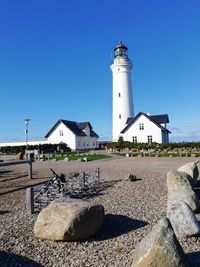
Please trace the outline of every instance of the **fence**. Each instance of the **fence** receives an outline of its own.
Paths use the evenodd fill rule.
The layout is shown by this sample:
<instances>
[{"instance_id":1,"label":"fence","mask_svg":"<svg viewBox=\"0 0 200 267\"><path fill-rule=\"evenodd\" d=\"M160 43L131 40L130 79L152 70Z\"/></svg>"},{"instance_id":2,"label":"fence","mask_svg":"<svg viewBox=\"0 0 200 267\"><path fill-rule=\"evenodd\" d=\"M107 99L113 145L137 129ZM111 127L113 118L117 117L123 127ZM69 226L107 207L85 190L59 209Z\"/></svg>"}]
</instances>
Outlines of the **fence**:
<instances>
[{"instance_id":1,"label":"fence","mask_svg":"<svg viewBox=\"0 0 200 267\"><path fill-rule=\"evenodd\" d=\"M82 174L76 173L69 175L66 177L62 174L59 176L51 169L54 175L54 177L46 182L43 186L32 188L28 188L26 192L26 207L28 212L32 214L36 211L40 211L40 210L48 205L53 200L62 196L66 197L81 198L90 196L97 193L99 189L100 183L100 171L98 167L97 169L93 171L88 173L84 172Z\"/></svg>"},{"instance_id":2,"label":"fence","mask_svg":"<svg viewBox=\"0 0 200 267\"><path fill-rule=\"evenodd\" d=\"M29 166L28 171L28 175L31 180L32 178L32 161L30 160L20 160L18 161L14 161L0 162L0 167L15 165L28 164Z\"/></svg>"}]
</instances>

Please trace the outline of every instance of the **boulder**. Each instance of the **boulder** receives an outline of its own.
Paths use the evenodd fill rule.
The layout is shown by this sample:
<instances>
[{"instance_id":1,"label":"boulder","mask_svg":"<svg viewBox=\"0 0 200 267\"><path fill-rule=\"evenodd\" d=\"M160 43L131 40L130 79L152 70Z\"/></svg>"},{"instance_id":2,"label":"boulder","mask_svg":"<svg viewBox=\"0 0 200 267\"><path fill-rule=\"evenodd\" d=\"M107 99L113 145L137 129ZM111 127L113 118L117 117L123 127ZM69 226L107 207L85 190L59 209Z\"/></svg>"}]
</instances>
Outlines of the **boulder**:
<instances>
[{"instance_id":1,"label":"boulder","mask_svg":"<svg viewBox=\"0 0 200 267\"><path fill-rule=\"evenodd\" d=\"M15 159L18 160L23 160L24 156L24 153L23 152L19 152L16 156Z\"/></svg>"},{"instance_id":2,"label":"boulder","mask_svg":"<svg viewBox=\"0 0 200 267\"><path fill-rule=\"evenodd\" d=\"M192 186L195 186L196 184L197 178L198 180L199 172L198 167L196 162L190 162L184 165L177 169L179 170L177 171L184 172L190 176L191 177L190 180Z\"/></svg>"},{"instance_id":3,"label":"boulder","mask_svg":"<svg viewBox=\"0 0 200 267\"><path fill-rule=\"evenodd\" d=\"M200 207L199 199L193 190L190 184L189 179L190 176L187 174L182 172L176 171L169 171L167 174L167 178L168 196L168 200L181 200L188 204L193 211L198 211Z\"/></svg>"},{"instance_id":4,"label":"boulder","mask_svg":"<svg viewBox=\"0 0 200 267\"><path fill-rule=\"evenodd\" d=\"M128 174L125 179L127 181L136 181L137 180L137 176L133 174Z\"/></svg>"},{"instance_id":5,"label":"boulder","mask_svg":"<svg viewBox=\"0 0 200 267\"><path fill-rule=\"evenodd\" d=\"M200 234L200 226L198 221L194 213L190 207L184 202L179 200L174 200L176 201L168 201L167 210L167 216L170 221L170 222L177 237L184 237L199 236Z\"/></svg>"},{"instance_id":6,"label":"boulder","mask_svg":"<svg viewBox=\"0 0 200 267\"><path fill-rule=\"evenodd\" d=\"M178 241L176 237L169 221L167 218L163 218L155 225L150 233L138 244L133 253L132 267L184 267L188 266L186 258L181 246Z\"/></svg>"},{"instance_id":7,"label":"boulder","mask_svg":"<svg viewBox=\"0 0 200 267\"><path fill-rule=\"evenodd\" d=\"M77 241L86 239L96 234L102 225L104 216L104 209L102 205L91 204L91 203L86 201L75 199L69 199L64 197L55 200L48 206L42 210L39 214L36 222L34 228L34 232L37 237L43 239L47 239L53 241Z\"/></svg>"}]
</instances>

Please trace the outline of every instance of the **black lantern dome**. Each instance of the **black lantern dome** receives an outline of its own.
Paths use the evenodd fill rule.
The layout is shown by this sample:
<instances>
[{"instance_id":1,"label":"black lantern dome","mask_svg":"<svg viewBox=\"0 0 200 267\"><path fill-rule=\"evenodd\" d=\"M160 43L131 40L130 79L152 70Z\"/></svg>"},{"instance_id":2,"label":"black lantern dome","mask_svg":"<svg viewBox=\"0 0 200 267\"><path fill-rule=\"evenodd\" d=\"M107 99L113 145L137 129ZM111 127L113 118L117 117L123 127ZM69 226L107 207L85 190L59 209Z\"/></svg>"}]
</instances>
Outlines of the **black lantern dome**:
<instances>
[{"instance_id":1,"label":"black lantern dome","mask_svg":"<svg viewBox=\"0 0 200 267\"><path fill-rule=\"evenodd\" d=\"M121 40L118 45L114 48L115 56L116 58L118 56L127 57L127 51L128 49L122 42Z\"/></svg>"}]
</instances>

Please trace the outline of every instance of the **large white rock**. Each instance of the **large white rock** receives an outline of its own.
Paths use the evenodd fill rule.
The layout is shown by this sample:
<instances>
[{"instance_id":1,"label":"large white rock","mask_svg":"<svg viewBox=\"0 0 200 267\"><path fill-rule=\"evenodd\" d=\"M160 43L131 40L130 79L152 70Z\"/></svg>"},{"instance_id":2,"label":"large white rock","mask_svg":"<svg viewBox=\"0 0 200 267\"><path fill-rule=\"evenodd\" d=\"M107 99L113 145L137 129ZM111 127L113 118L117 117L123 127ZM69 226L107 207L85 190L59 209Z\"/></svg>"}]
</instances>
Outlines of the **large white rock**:
<instances>
[{"instance_id":1,"label":"large white rock","mask_svg":"<svg viewBox=\"0 0 200 267\"><path fill-rule=\"evenodd\" d=\"M198 179L199 173L198 167L196 162L190 162L184 165L179 168L178 167L178 171L184 172L191 176L194 179Z\"/></svg>"},{"instance_id":2,"label":"large white rock","mask_svg":"<svg viewBox=\"0 0 200 267\"><path fill-rule=\"evenodd\" d=\"M198 167L196 162L190 162L184 165L179 168L178 167L178 171L183 172L189 175L189 180L192 187L195 187L197 185L197 181L199 174L199 172Z\"/></svg>"},{"instance_id":3,"label":"large white rock","mask_svg":"<svg viewBox=\"0 0 200 267\"><path fill-rule=\"evenodd\" d=\"M179 200L175 200L173 201L168 201L167 210L167 217L168 217L170 221L174 231L177 237L184 237L199 236L200 234L200 226L198 221L194 213L190 207L184 202Z\"/></svg>"},{"instance_id":4,"label":"large white rock","mask_svg":"<svg viewBox=\"0 0 200 267\"><path fill-rule=\"evenodd\" d=\"M138 244L133 253L132 267L184 267L188 266L186 258L181 246L178 241L176 237L169 221L167 218L163 218L155 225L150 233Z\"/></svg>"},{"instance_id":5,"label":"large white rock","mask_svg":"<svg viewBox=\"0 0 200 267\"><path fill-rule=\"evenodd\" d=\"M169 201L174 200L181 200L188 204L193 211L198 211L200 207L199 199L193 190L190 184L189 179L189 175L183 172L175 171L169 171L167 174L167 179L168 195L168 199Z\"/></svg>"},{"instance_id":6,"label":"large white rock","mask_svg":"<svg viewBox=\"0 0 200 267\"><path fill-rule=\"evenodd\" d=\"M102 205L98 205L89 203L89 202L76 199L62 198L55 200L48 206L42 210L39 214L36 222L34 228L34 232L37 237L42 239L46 239L54 241L76 241L86 239L94 235L99 230L103 223L104 213L104 209Z\"/></svg>"}]
</instances>

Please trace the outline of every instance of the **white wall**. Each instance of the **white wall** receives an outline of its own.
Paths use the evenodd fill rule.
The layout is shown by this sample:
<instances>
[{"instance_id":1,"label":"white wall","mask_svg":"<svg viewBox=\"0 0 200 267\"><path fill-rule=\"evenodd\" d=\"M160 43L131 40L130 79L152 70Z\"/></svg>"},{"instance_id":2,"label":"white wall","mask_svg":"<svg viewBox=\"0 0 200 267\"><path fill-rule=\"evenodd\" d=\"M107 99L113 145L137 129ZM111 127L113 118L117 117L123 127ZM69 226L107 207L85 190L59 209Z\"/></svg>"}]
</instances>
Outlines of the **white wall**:
<instances>
[{"instance_id":1,"label":"white wall","mask_svg":"<svg viewBox=\"0 0 200 267\"><path fill-rule=\"evenodd\" d=\"M88 136L77 136L61 122L51 134L48 138L48 142L54 144L56 144L62 142L67 144L72 150L81 149L93 149L98 147L98 145L97 138ZM86 131L89 135L90 133L90 129L86 129ZM60 136L60 131L63 131L63 136ZM92 143L95 142L94 144Z\"/></svg>"},{"instance_id":2,"label":"white wall","mask_svg":"<svg viewBox=\"0 0 200 267\"><path fill-rule=\"evenodd\" d=\"M128 141L132 142L133 138L133 136L137 136L137 142L140 143L147 143L148 141L147 135L151 135L153 139L152 142L162 143L162 130L147 118L143 115L141 115L135 122L135 123L131 125L129 129L127 130L125 134L122 134L124 141ZM144 130L139 130L139 124L142 123L144 124Z\"/></svg>"},{"instance_id":3,"label":"white wall","mask_svg":"<svg viewBox=\"0 0 200 267\"><path fill-rule=\"evenodd\" d=\"M52 144L57 144L61 142L65 143L73 150L77 149L76 148L76 141L75 134L69 129L61 122L54 130L50 135L48 138L48 142ZM64 132L63 133L63 136L60 136L60 131Z\"/></svg>"},{"instance_id":4,"label":"white wall","mask_svg":"<svg viewBox=\"0 0 200 267\"><path fill-rule=\"evenodd\" d=\"M24 141L17 141L19 142L15 141L17 142L0 142L0 147L11 146L25 146L26 144L26 142ZM47 144L48 142L47 140L31 141L32 140L28 141L28 145L32 145Z\"/></svg>"},{"instance_id":5,"label":"white wall","mask_svg":"<svg viewBox=\"0 0 200 267\"><path fill-rule=\"evenodd\" d=\"M76 139L76 148L80 150L81 149L93 149L98 148L98 139L96 137L92 137L86 136L88 137L77 136Z\"/></svg>"}]
</instances>

